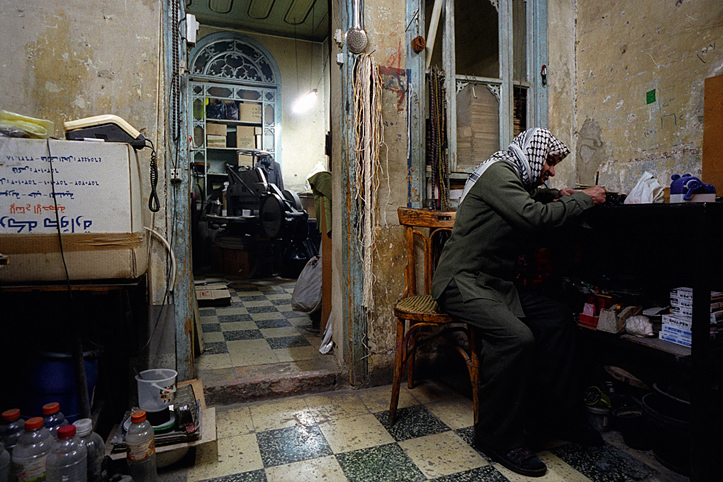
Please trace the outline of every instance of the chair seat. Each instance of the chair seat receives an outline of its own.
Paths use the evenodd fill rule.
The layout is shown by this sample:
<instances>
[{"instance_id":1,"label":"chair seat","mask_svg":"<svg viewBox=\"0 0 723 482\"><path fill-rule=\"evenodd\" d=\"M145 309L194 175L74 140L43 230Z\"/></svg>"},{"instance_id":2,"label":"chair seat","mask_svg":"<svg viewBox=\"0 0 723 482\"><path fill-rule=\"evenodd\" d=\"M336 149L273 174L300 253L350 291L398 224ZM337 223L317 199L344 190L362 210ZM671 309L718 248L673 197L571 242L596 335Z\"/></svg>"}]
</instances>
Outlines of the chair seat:
<instances>
[{"instance_id":1,"label":"chair seat","mask_svg":"<svg viewBox=\"0 0 723 482\"><path fill-rule=\"evenodd\" d=\"M402 318L418 321L427 321L441 323L448 323L453 321L447 314L440 312L438 303L431 295L416 295L403 298L398 301L395 306L395 315Z\"/></svg>"}]
</instances>

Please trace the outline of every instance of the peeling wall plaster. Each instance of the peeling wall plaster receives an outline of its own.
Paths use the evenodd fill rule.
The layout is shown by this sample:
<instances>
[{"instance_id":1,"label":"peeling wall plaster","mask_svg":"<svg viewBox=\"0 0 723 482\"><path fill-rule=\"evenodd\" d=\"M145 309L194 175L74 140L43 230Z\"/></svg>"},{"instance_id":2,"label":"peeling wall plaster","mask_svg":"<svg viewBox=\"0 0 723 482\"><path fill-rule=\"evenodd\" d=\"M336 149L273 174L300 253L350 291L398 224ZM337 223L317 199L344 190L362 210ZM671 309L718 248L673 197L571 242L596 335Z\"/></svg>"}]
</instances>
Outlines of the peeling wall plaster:
<instances>
[{"instance_id":1,"label":"peeling wall plaster","mask_svg":"<svg viewBox=\"0 0 723 482\"><path fill-rule=\"evenodd\" d=\"M62 125L64 121L95 115L112 113L122 117L154 141L158 140L158 95L160 48L160 2L130 0L121 4L108 1L96 2L91 10L86 3L72 0L62 6L55 2L29 3L18 0L0 3L0 14L5 24L11 27L0 30L0 38L3 48L0 52L0 67L4 88L0 94L0 104L4 109L35 117L45 118L56 122L56 136L62 137Z\"/></svg>"},{"instance_id":2,"label":"peeling wall plaster","mask_svg":"<svg viewBox=\"0 0 723 482\"><path fill-rule=\"evenodd\" d=\"M403 230L398 224L396 208L407 204L407 138L406 113L407 97L406 51L408 39L405 33L406 0L366 0L364 7L364 24L370 43L367 49L378 63L383 87L382 98L382 111L384 126L384 145L381 150L382 174L378 191L379 218L380 224L374 262L375 279L380 281L374 284L375 312L370 316L368 345L370 349L369 368L371 379L384 378L392 365L395 340L396 321L391 308L403 291L404 242Z\"/></svg>"},{"instance_id":3,"label":"peeling wall plaster","mask_svg":"<svg viewBox=\"0 0 723 482\"><path fill-rule=\"evenodd\" d=\"M589 184L599 169L600 179L609 189L628 193L645 170L654 174L663 185L669 185L671 175L688 173L700 175L702 163L703 86L705 78L723 73L723 6L718 0L704 0L693 2L625 0L602 2L595 0L578 0L577 4L576 51L577 70L576 99L577 137L575 149L577 156L577 183Z\"/></svg>"}]
</instances>

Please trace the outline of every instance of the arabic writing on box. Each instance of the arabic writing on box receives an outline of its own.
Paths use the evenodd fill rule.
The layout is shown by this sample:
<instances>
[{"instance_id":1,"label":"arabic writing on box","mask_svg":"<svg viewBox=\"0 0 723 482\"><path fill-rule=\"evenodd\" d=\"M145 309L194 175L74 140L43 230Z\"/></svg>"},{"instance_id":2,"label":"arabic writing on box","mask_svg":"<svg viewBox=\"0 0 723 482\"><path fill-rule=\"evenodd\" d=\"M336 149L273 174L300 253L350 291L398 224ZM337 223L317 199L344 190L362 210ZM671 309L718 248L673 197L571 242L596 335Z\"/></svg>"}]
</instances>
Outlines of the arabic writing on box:
<instances>
[{"instance_id":1,"label":"arabic writing on box","mask_svg":"<svg viewBox=\"0 0 723 482\"><path fill-rule=\"evenodd\" d=\"M58 223L62 233L79 233L88 232L93 225L93 217L81 203L83 199L96 198L103 195L103 182L106 178L88 164L100 167L104 161L102 157L66 155L56 156L37 156L20 154L2 156L0 162L0 201L4 198L9 200L0 211L0 232L25 234L58 229ZM88 167L69 169L63 166L69 166L82 163Z\"/></svg>"},{"instance_id":2,"label":"arabic writing on box","mask_svg":"<svg viewBox=\"0 0 723 482\"><path fill-rule=\"evenodd\" d=\"M34 220L26 220L18 219L8 216L0 217L0 227L18 233L30 233L40 226L52 229L57 229L58 225L56 219L48 217L42 218L42 222ZM64 233L78 233L87 232L94 222L90 219L84 219L84 216L79 216L72 218L63 215L60 219L60 230Z\"/></svg>"}]
</instances>

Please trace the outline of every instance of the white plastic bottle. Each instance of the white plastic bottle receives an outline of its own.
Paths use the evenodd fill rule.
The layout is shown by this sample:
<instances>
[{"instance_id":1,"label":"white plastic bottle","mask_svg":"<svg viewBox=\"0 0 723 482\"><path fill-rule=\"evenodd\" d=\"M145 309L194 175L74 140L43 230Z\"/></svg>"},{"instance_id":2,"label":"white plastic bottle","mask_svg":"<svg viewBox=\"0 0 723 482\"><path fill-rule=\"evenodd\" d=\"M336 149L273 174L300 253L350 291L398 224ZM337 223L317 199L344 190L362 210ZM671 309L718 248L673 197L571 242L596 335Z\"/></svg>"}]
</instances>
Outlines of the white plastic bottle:
<instances>
[{"instance_id":1,"label":"white plastic bottle","mask_svg":"<svg viewBox=\"0 0 723 482\"><path fill-rule=\"evenodd\" d=\"M65 425L58 428L58 439L54 442L53 447L47 459L47 469L46 482L87 482L87 451L85 445L80 438L76 436L76 427L73 425Z\"/></svg>"},{"instance_id":2,"label":"white plastic bottle","mask_svg":"<svg viewBox=\"0 0 723 482\"><path fill-rule=\"evenodd\" d=\"M59 403L54 402L43 405L42 410L44 423L44 427L48 429L53 437L57 439L57 432L60 427L66 425L69 423L62 412L61 413Z\"/></svg>"},{"instance_id":3,"label":"white plastic bottle","mask_svg":"<svg viewBox=\"0 0 723 482\"><path fill-rule=\"evenodd\" d=\"M4 411L0 417L0 440L4 445L6 450L11 453L20 436L24 431L24 420L20 418L21 414L19 409L15 408Z\"/></svg>"},{"instance_id":4,"label":"white plastic bottle","mask_svg":"<svg viewBox=\"0 0 723 482\"><path fill-rule=\"evenodd\" d=\"M146 419L146 412L141 409L131 414L131 424L126 435L126 439L128 471L135 482L157 482L156 461L154 437L154 429Z\"/></svg>"},{"instance_id":5,"label":"white plastic bottle","mask_svg":"<svg viewBox=\"0 0 723 482\"><path fill-rule=\"evenodd\" d=\"M18 440L12 454L12 471L14 476L14 480L18 482L33 482L45 480L46 470L46 459L52 448L53 438L47 429L43 427L43 419L40 417L35 417L26 421L24 427L25 430Z\"/></svg>"},{"instance_id":6,"label":"white plastic bottle","mask_svg":"<svg viewBox=\"0 0 723 482\"><path fill-rule=\"evenodd\" d=\"M0 441L0 482L10 482L10 454L5 450L4 446Z\"/></svg>"},{"instance_id":7,"label":"white plastic bottle","mask_svg":"<svg viewBox=\"0 0 723 482\"><path fill-rule=\"evenodd\" d=\"M73 422L77 430L77 434L85 445L87 452L87 482L100 482L102 477L101 468L105 452L104 442L101 436L92 430L93 428L92 420L88 418L84 418Z\"/></svg>"}]
</instances>

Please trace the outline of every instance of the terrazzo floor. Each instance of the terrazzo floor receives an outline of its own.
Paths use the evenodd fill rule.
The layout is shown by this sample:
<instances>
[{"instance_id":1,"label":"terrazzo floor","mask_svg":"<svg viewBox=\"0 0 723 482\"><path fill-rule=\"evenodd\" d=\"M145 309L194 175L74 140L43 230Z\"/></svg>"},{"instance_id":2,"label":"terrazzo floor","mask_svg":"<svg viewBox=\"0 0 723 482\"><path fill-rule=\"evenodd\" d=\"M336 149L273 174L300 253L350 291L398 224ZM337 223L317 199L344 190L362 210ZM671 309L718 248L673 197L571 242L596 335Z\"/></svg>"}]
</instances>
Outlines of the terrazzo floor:
<instances>
[{"instance_id":1,"label":"terrazzo floor","mask_svg":"<svg viewBox=\"0 0 723 482\"><path fill-rule=\"evenodd\" d=\"M495 463L471 445L473 433L472 405L470 400L436 382L426 382L412 390L402 387L397 423L390 427L387 423L390 386L355 390L345 390L216 408L218 443L192 450L178 464L159 470L159 482L336 481L398 482L403 481L519 481L523 480L593 482L649 481L682 482L687 478L666 469L657 462L650 451L628 449L617 432L611 431L604 434L606 444L600 448L585 449L572 443L551 440L538 454L548 467L548 473L543 478L531 479L516 474Z\"/></svg>"},{"instance_id":2,"label":"terrazzo floor","mask_svg":"<svg viewBox=\"0 0 723 482\"><path fill-rule=\"evenodd\" d=\"M291 309L291 300L296 280L279 278L259 279L237 279L224 280L232 299L229 306L199 307L205 350L196 360L196 369L202 379L204 371L240 367L245 367L312 359L322 356L318 351L322 337L318 330L312 330L312 320L308 315ZM197 283L208 282L213 283L219 278L197 279Z\"/></svg>"},{"instance_id":3,"label":"terrazzo floor","mask_svg":"<svg viewBox=\"0 0 723 482\"><path fill-rule=\"evenodd\" d=\"M159 470L159 482L338 481L398 482L405 481L519 481L523 480L616 482L639 481L681 482L688 479L663 467L649 451L628 449L617 432L605 432L606 445L602 448L584 449L574 444L552 440L538 455L549 467L546 477L533 479L520 476L495 463L471 445L473 433L472 403L468 398L436 382L425 382L412 390L401 388L397 422L391 427L386 423L391 386L355 390L347 389L231 405L216 405L218 443L192 449L179 462ZM297 365L324 356L318 353L321 335L310 331L311 320L307 315L292 311L290 303L295 281L275 278L263 280L230 279L231 306L200 308L206 352L197 359L197 373L201 380L243 368L273 367L284 363Z\"/></svg>"}]
</instances>

